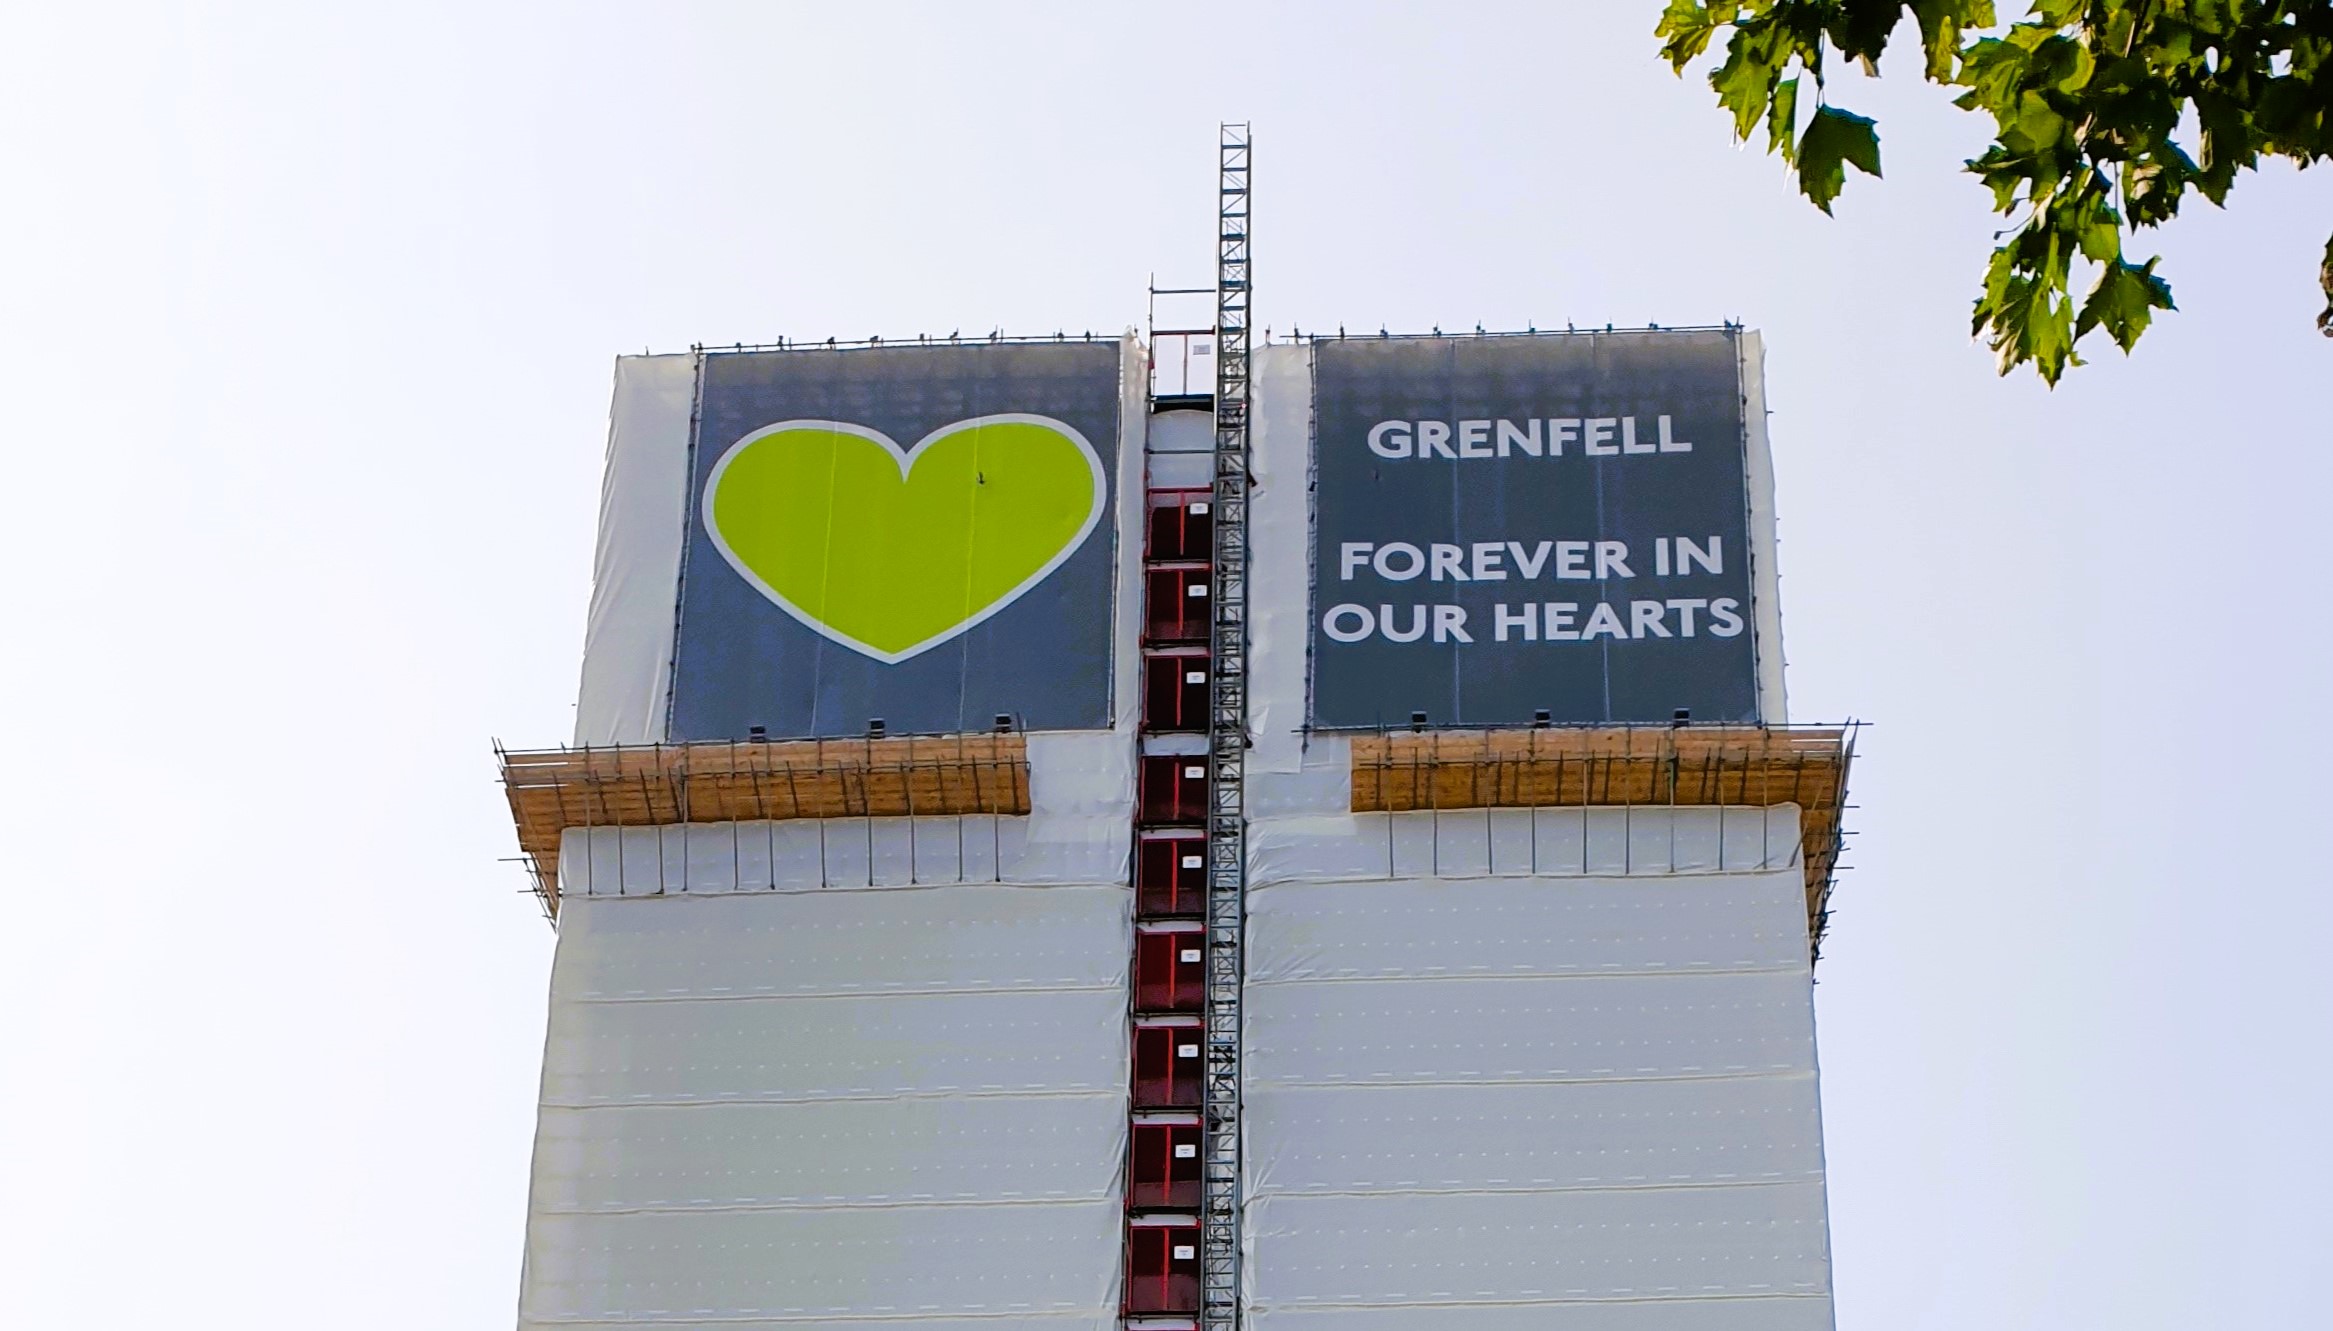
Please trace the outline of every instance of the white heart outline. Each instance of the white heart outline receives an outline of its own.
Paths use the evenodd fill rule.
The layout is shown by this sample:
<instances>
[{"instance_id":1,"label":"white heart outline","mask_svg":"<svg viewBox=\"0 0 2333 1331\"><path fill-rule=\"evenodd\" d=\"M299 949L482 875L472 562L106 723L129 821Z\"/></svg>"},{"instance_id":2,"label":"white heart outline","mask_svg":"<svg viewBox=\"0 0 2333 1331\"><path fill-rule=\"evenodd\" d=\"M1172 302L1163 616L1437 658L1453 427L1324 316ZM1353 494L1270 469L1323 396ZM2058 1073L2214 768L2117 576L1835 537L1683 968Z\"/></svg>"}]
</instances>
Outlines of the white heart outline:
<instances>
[{"instance_id":1,"label":"white heart outline","mask_svg":"<svg viewBox=\"0 0 2333 1331\"><path fill-rule=\"evenodd\" d=\"M898 664L966 632L1017 601L1078 551L1098 524L1107 507L1106 472L1097 451L1081 432L1059 419L1027 413L1002 413L969 418L938 427L904 450L887 434L855 423L835 420L795 419L760 427L730 445L711 468L699 497L701 524L725 561L744 580L792 618L820 636L884 664ZM727 467L745 449L767 437L792 430L811 429L852 435L877 444L890 452L899 467L903 485L925 447L943 438L979 426L1004 423L1033 424L1053 430L1074 444L1088 465L1093 481L1093 499L1086 518L1074 536L1033 573L978 612L941 633L898 652L888 652L853 638L812 616L768 584L732 550L713 520L714 498Z\"/></svg>"}]
</instances>

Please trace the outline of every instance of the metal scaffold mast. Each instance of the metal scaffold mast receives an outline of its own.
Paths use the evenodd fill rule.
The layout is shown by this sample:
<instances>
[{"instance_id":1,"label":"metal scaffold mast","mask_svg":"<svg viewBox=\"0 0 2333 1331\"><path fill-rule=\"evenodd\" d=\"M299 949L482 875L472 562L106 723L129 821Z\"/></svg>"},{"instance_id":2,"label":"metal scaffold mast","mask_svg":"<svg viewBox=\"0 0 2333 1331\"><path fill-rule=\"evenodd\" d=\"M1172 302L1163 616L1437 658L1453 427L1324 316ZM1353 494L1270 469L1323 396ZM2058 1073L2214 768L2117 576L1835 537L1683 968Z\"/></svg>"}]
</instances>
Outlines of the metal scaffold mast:
<instances>
[{"instance_id":1,"label":"metal scaffold mast","mask_svg":"<svg viewBox=\"0 0 2333 1331\"><path fill-rule=\"evenodd\" d=\"M1241 1010L1245 878L1243 776L1247 739L1246 606L1250 372L1250 126L1226 123L1221 127L1214 420L1212 611L1212 696L1209 737L1211 803L1208 812L1207 970L1201 1324L1203 1331L1235 1331L1239 1323L1241 1142Z\"/></svg>"}]
</instances>

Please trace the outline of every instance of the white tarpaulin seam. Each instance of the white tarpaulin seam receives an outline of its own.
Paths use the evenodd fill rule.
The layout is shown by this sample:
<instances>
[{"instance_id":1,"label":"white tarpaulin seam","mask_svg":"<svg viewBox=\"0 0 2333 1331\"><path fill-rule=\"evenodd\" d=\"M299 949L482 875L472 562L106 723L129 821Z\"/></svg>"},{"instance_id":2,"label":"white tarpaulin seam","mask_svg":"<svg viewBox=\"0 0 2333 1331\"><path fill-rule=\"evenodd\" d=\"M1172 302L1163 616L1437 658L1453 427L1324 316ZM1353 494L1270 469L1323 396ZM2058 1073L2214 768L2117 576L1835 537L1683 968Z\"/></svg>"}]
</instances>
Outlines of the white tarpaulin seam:
<instances>
[{"instance_id":1,"label":"white tarpaulin seam","mask_svg":"<svg viewBox=\"0 0 2333 1331\"><path fill-rule=\"evenodd\" d=\"M1576 872L1528 871L1450 875L1411 875L1380 874L1369 877L1316 878L1283 877L1251 886L1249 896L1259 896L1280 887L1363 886L1378 883L1415 882L1446 884L1485 882L1547 881L1551 886L1575 884L1583 880L1624 879L1636 884L1677 879L1739 878L1749 874L1792 871L1801 868L1802 862L1794 850L1790 859L1752 866L1693 868L1648 867L1624 873L1598 868ZM826 890L898 890L891 888L827 888ZM1003 884L1007 886L1049 886L1041 884ZM984 882L965 885L991 885Z\"/></svg>"},{"instance_id":2,"label":"white tarpaulin seam","mask_svg":"<svg viewBox=\"0 0 2333 1331\"><path fill-rule=\"evenodd\" d=\"M533 1213L546 1216L606 1216L736 1214L779 1212L809 1213L952 1209L1025 1208L1048 1206L1084 1206L1111 1199L1115 1194L1106 1189L1079 1193L1012 1194L978 1198L897 1198L838 1199L815 1202L722 1203L712 1202L687 1202L595 1207L536 1207Z\"/></svg>"},{"instance_id":3,"label":"white tarpaulin seam","mask_svg":"<svg viewBox=\"0 0 2333 1331\"><path fill-rule=\"evenodd\" d=\"M1672 967L1649 964L1494 971L1483 968L1438 968L1409 971L1290 976L1279 978L1248 978L1243 987L1250 991L1260 988L1380 984L1390 982L1428 982L1444 979L1485 980L1589 980L1631 977L1693 975L1755 976L1792 974L1805 968L1747 963L1686 962Z\"/></svg>"},{"instance_id":4,"label":"white tarpaulin seam","mask_svg":"<svg viewBox=\"0 0 2333 1331\"><path fill-rule=\"evenodd\" d=\"M708 1314L659 1313L652 1316L611 1318L573 1318L530 1316L520 1322L521 1331L535 1327L657 1327L683 1331L701 1327L732 1331L738 1328L780 1327L795 1331L812 1331L828 1327L868 1328L913 1327L915 1331L948 1331L952 1328L990 1328L1009 1325L1115 1328L1121 1323L1114 1306L1107 1317L1097 1322L1087 1308L1066 1306L1055 1308L979 1312L949 1311L943 1314L885 1313L866 1315L833 1312L796 1315L713 1316Z\"/></svg>"},{"instance_id":5,"label":"white tarpaulin seam","mask_svg":"<svg viewBox=\"0 0 2333 1331\"><path fill-rule=\"evenodd\" d=\"M1705 1072L1642 1072L1638 1075L1623 1075L1603 1068L1574 1077L1520 1077L1509 1072L1483 1072L1465 1077L1258 1077L1249 1072L1247 1086L1269 1086L1276 1091L1314 1086L1318 1089L1363 1089L1367 1086L1581 1086L1587 1084L1666 1082L1744 1082L1771 1077L1801 1077L1807 1070L1796 1063L1769 1063L1762 1068L1719 1068Z\"/></svg>"},{"instance_id":6,"label":"white tarpaulin seam","mask_svg":"<svg viewBox=\"0 0 2333 1331\"><path fill-rule=\"evenodd\" d=\"M1125 1098L1121 1092L1096 1086L1057 1088L1033 1087L936 1087L928 1090L821 1092L799 1096L745 1095L719 1095L713 1098L685 1098L666 1096L584 1099L547 1096L541 1099L541 1107L569 1110L746 1105L792 1105L834 1103L887 1103L971 1099Z\"/></svg>"},{"instance_id":7,"label":"white tarpaulin seam","mask_svg":"<svg viewBox=\"0 0 2333 1331\"><path fill-rule=\"evenodd\" d=\"M1452 1310L1568 1306L1675 1304L1681 1303L1710 1304L1788 1301L1818 1301L1828 1305L1829 1293L1815 1285L1772 1288L1770 1292L1688 1291L1626 1295L1595 1295L1582 1291L1538 1297L1483 1298L1443 1297L1433 1303L1419 1300L1342 1300L1310 1296L1283 1300L1250 1300L1247 1305L1251 1311L1265 1311L1285 1306L1310 1311L1342 1309L1410 1311L1445 1307Z\"/></svg>"},{"instance_id":8,"label":"white tarpaulin seam","mask_svg":"<svg viewBox=\"0 0 2333 1331\"><path fill-rule=\"evenodd\" d=\"M660 994L612 994L584 993L570 1000L581 1004L670 1003L690 1002L729 1003L914 996L919 997L974 996L1007 992L1019 994L1119 992L1124 985L1096 984L1041 984L1007 980L986 986L926 987L895 986L843 989L740 992L691 992Z\"/></svg>"},{"instance_id":9,"label":"white tarpaulin seam","mask_svg":"<svg viewBox=\"0 0 2333 1331\"><path fill-rule=\"evenodd\" d=\"M1503 1195L1574 1195L1600 1193L1627 1193L1631 1195L1655 1191L1688 1191L1763 1187L1819 1181L1823 1176L1820 1170L1771 1171L1746 1177L1674 1178L1643 1177L1574 1184L1498 1182L1496 1187L1475 1185L1438 1187L1406 1186L1323 1188L1261 1185L1251 1189L1253 1197L1280 1197L1370 1199L1413 1196L1426 1197L1476 1196L1490 1191Z\"/></svg>"}]
</instances>

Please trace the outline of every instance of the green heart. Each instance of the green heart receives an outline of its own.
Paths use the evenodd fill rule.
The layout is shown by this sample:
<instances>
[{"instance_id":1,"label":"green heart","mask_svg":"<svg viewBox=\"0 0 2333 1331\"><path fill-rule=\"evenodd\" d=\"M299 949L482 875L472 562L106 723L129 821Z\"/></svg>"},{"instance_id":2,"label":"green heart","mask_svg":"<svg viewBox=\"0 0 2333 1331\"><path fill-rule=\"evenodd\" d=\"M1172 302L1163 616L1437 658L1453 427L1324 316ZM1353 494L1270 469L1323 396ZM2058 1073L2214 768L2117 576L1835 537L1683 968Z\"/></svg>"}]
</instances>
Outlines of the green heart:
<instances>
[{"instance_id":1,"label":"green heart","mask_svg":"<svg viewBox=\"0 0 2333 1331\"><path fill-rule=\"evenodd\" d=\"M788 614L844 646L886 663L900 662L963 632L1010 604L1059 566L1081 545L1102 514L1106 492L1101 461L1088 441L1064 423L1039 416L997 414L944 426L906 450L875 430L835 421L789 421L756 430L725 451L708 476L703 511L708 532L730 566Z\"/></svg>"}]
</instances>

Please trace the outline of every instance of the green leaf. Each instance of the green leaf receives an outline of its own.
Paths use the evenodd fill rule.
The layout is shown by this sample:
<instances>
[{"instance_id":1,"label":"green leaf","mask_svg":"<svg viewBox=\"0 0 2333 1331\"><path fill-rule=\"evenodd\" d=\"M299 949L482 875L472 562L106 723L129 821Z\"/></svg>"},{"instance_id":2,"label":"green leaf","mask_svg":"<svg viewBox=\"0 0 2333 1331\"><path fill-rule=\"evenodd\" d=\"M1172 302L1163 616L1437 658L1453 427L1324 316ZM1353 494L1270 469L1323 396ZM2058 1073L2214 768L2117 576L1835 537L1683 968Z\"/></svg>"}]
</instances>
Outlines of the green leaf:
<instances>
[{"instance_id":1,"label":"green leaf","mask_svg":"<svg viewBox=\"0 0 2333 1331\"><path fill-rule=\"evenodd\" d=\"M2150 259L2143 265L2134 266L2118 260L2107 265L2084 303L2076 327L2076 337L2101 326L2127 355L2149 325L2154 309L2175 309L2168 284L2152 273L2158 259Z\"/></svg>"},{"instance_id":2,"label":"green leaf","mask_svg":"<svg viewBox=\"0 0 2333 1331\"><path fill-rule=\"evenodd\" d=\"M2198 188L2215 206L2223 203L2238 171L2251 167L2256 160L2249 113L2232 98L2209 90L2197 93L2194 103L2202 133L2202 165L2194 180Z\"/></svg>"},{"instance_id":3,"label":"green leaf","mask_svg":"<svg viewBox=\"0 0 2333 1331\"><path fill-rule=\"evenodd\" d=\"M1931 82L1951 83L1959 51L1963 25L1967 18L1963 6L1944 0L1910 0L1910 6L1920 31L1926 60L1926 76ZM1989 15L1982 22L1991 22Z\"/></svg>"},{"instance_id":4,"label":"green leaf","mask_svg":"<svg viewBox=\"0 0 2333 1331\"><path fill-rule=\"evenodd\" d=\"M2009 276L1997 294L1991 288L1977 303L1973 328L1987 335L1990 346L1996 351L1998 371L2005 375L2019 364L2031 363L2046 383L2054 386L2073 357L2070 303L2055 297L2044 283L2025 276Z\"/></svg>"},{"instance_id":5,"label":"green leaf","mask_svg":"<svg viewBox=\"0 0 2333 1331\"><path fill-rule=\"evenodd\" d=\"M2092 262L2103 263L2120 260L2121 248L2120 217L2113 209L2102 207L2081 226L2078 238L2079 248L2084 257Z\"/></svg>"},{"instance_id":6,"label":"green leaf","mask_svg":"<svg viewBox=\"0 0 2333 1331\"><path fill-rule=\"evenodd\" d=\"M2022 189L2033 180L2031 159L2012 155L1996 143L1980 157L1965 163L1966 169L1979 176L1994 196L1994 211L2005 215L2012 212Z\"/></svg>"},{"instance_id":7,"label":"green leaf","mask_svg":"<svg viewBox=\"0 0 2333 1331\"><path fill-rule=\"evenodd\" d=\"M2153 265L2125 262L2125 233L2172 220L2190 192L2222 204L2242 175L2270 156L2301 166L2333 162L2333 0L2027 0L2005 25L1993 0L1661 0L1662 55L1679 67L1726 39L1723 63L1709 80L1743 140L1765 121L1768 151L1782 155L1808 199L1829 214L1843 190L1849 164L1876 176L1880 160L1873 122L1821 105L1827 59L1872 68L1908 11L1917 24L1923 78L1949 86L1956 107L1990 118L1993 142L1966 163L2016 230L1994 253L1971 326L1998 353L2003 371L2028 363L2051 384L2072 364L2081 338L2101 329L2127 351L2172 298ZM2320 276L2327 302L2317 325L2333 338L2333 243ZM1812 73L1811 112L1800 105L1800 75ZM2077 293L2071 267L2097 265Z\"/></svg>"},{"instance_id":8,"label":"green leaf","mask_svg":"<svg viewBox=\"0 0 2333 1331\"><path fill-rule=\"evenodd\" d=\"M2095 68L2094 58L2086 47L2073 37L2059 34L2048 37L2035 48L2033 65L2041 83L2060 92L2077 92L2090 80Z\"/></svg>"},{"instance_id":9,"label":"green leaf","mask_svg":"<svg viewBox=\"0 0 2333 1331\"><path fill-rule=\"evenodd\" d=\"M1779 152L1786 163L1796 163L1796 108L1798 79L1793 77L1775 85L1768 115L1769 152Z\"/></svg>"},{"instance_id":10,"label":"green leaf","mask_svg":"<svg viewBox=\"0 0 2333 1331\"><path fill-rule=\"evenodd\" d=\"M1801 191L1822 211L1831 213L1831 204L1843 188L1846 163L1876 177L1881 174L1878 142L1873 120L1832 107L1819 107L1801 139L1797 153Z\"/></svg>"},{"instance_id":11,"label":"green leaf","mask_svg":"<svg viewBox=\"0 0 2333 1331\"><path fill-rule=\"evenodd\" d=\"M1999 115L2014 102L2019 78L2029 58L2024 50L1998 38L1984 38L1970 45L1963 54L1956 81L1972 90L1964 109L1985 108Z\"/></svg>"},{"instance_id":12,"label":"green leaf","mask_svg":"<svg viewBox=\"0 0 2333 1331\"><path fill-rule=\"evenodd\" d=\"M1706 3L1702 0L1670 0L1656 27L1655 35L1663 39L1662 55L1670 61L1674 70L1681 74L1685 65L1702 54L1717 31L1732 22L1740 6L1735 3Z\"/></svg>"},{"instance_id":13,"label":"green leaf","mask_svg":"<svg viewBox=\"0 0 2333 1331\"><path fill-rule=\"evenodd\" d=\"M1982 332L1987 324L1987 311L1989 307L2000 305L2008 299L2011 284L2017 280L2015 256L2010 246L2001 246L1994 251L1988 263L1983 292L1977 306L1977 314L1972 324L1972 335Z\"/></svg>"},{"instance_id":14,"label":"green leaf","mask_svg":"<svg viewBox=\"0 0 2333 1331\"><path fill-rule=\"evenodd\" d=\"M2121 216L2111 205L2108 181L2102 173L2092 167L2068 182L2069 187L2050 206L2047 224L2069 236L2084 258L2096 263L2118 261L2121 256Z\"/></svg>"},{"instance_id":15,"label":"green leaf","mask_svg":"<svg viewBox=\"0 0 2333 1331\"><path fill-rule=\"evenodd\" d=\"M2046 151L2054 147L2069 132L2069 124L2044 97L2034 91L2020 94L2014 123L2016 135L2024 140L2023 146L2029 151Z\"/></svg>"},{"instance_id":16,"label":"green leaf","mask_svg":"<svg viewBox=\"0 0 2333 1331\"><path fill-rule=\"evenodd\" d=\"M1736 140L1746 140L1764 112L1780 69L1780 60L1769 54L1774 42L1763 33L1739 28L1728 43L1726 60L1709 77L1711 87L1718 93L1720 104L1733 113Z\"/></svg>"},{"instance_id":17,"label":"green leaf","mask_svg":"<svg viewBox=\"0 0 2333 1331\"><path fill-rule=\"evenodd\" d=\"M2195 164L2176 143L2164 138L2123 167L2123 192L2132 225L2158 225L2178 212L2181 196L2196 173Z\"/></svg>"}]
</instances>

